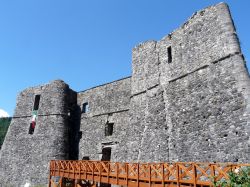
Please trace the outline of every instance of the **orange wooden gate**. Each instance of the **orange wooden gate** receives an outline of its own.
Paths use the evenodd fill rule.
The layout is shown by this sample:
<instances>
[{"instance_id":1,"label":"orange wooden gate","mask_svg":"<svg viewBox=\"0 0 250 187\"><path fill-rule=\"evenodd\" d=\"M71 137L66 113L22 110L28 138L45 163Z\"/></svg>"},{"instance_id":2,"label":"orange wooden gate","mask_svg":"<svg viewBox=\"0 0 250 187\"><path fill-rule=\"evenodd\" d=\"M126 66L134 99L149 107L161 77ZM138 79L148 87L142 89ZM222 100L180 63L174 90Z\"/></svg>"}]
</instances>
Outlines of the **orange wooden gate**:
<instances>
[{"instance_id":1,"label":"orange wooden gate","mask_svg":"<svg viewBox=\"0 0 250 187\"><path fill-rule=\"evenodd\" d=\"M250 164L219 163L198 163L194 162L158 163L122 163L116 162L94 161L82 161L54 160L50 162L50 166L49 187L64 186L65 180L69 180L73 181L75 187L90 186L98 182L131 187L154 187L177 186L213 186L213 181L218 181L224 179L228 179L228 172L233 171L233 172L242 167L246 166L250 166Z\"/></svg>"}]
</instances>

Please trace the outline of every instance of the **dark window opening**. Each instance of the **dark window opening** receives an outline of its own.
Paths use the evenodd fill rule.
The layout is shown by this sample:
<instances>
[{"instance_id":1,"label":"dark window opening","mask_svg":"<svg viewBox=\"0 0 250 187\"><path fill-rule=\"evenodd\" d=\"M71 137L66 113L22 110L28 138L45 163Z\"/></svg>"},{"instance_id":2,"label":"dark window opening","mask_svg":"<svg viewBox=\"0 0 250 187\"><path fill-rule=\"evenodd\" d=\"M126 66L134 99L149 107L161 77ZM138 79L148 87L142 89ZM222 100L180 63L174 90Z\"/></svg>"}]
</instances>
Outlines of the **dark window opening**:
<instances>
[{"instance_id":1,"label":"dark window opening","mask_svg":"<svg viewBox=\"0 0 250 187\"><path fill-rule=\"evenodd\" d=\"M111 159L111 147L105 147L107 148L103 148L102 151L102 157L101 161L110 161Z\"/></svg>"},{"instance_id":2,"label":"dark window opening","mask_svg":"<svg viewBox=\"0 0 250 187\"><path fill-rule=\"evenodd\" d=\"M38 110L39 106L40 99L40 95L35 95L35 100L33 110Z\"/></svg>"},{"instance_id":3,"label":"dark window opening","mask_svg":"<svg viewBox=\"0 0 250 187\"><path fill-rule=\"evenodd\" d=\"M89 106L87 102L85 103L83 103L82 108L82 113L87 113L89 110Z\"/></svg>"},{"instance_id":4,"label":"dark window opening","mask_svg":"<svg viewBox=\"0 0 250 187\"><path fill-rule=\"evenodd\" d=\"M111 136L113 133L113 129L114 123L109 123L109 122L105 124L105 136Z\"/></svg>"},{"instance_id":5,"label":"dark window opening","mask_svg":"<svg viewBox=\"0 0 250 187\"><path fill-rule=\"evenodd\" d=\"M88 156L83 156L82 160L90 160L90 157Z\"/></svg>"},{"instance_id":6,"label":"dark window opening","mask_svg":"<svg viewBox=\"0 0 250 187\"><path fill-rule=\"evenodd\" d=\"M105 147L107 148L103 148L102 151L102 156L101 161L110 161L111 159L111 147ZM111 187L111 184L105 183L100 183L100 187Z\"/></svg>"},{"instance_id":7,"label":"dark window opening","mask_svg":"<svg viewBox=\"0 0 250 187\"><path fill-rule=\"evenodd\" d=\"M81 139L82 137L82 131L79 131L78 134L78 139Z\"/></svg>"},{"instance_id":8,"label":"dark window opening","mask_svg":"<svg viewBox=\"0 0 250 187\"><path fill-rule=\"evenodd\" d=\"M170 45L167 49L168 55L168 63L171 63L172 61L172 50Z\"/></svg>"},{"instance_id":9,"label":"dark window opening","mask_svg":"<svg viewBox=\"0 0 250 187\"><path fill-rule=\"evenodd\" d=\"M36 123L35 122L31 122L33 123L30 123L29 132L29 134L33 134L34 132Z\"/></svg>"}]
</instances>

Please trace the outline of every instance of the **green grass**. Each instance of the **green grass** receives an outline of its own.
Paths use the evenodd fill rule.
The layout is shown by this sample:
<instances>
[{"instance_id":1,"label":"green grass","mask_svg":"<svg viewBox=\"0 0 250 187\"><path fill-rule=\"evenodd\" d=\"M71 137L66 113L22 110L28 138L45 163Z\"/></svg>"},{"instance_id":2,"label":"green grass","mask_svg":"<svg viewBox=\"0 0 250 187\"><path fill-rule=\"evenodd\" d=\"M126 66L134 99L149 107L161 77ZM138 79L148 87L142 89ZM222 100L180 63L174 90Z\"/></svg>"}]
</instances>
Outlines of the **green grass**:
<instances>
[{"instance_id":1,"label":"green grass","mask_svg":"<svg viewBox=\"0 0 250 187\"><path fill-rule=\"evenodd\" d=\"M0 150L1 148L1 147L3 143L5 137L9 126L12 118L11 118L5 117L7 118L0 118Z\"/></svg>"}]
</instances>

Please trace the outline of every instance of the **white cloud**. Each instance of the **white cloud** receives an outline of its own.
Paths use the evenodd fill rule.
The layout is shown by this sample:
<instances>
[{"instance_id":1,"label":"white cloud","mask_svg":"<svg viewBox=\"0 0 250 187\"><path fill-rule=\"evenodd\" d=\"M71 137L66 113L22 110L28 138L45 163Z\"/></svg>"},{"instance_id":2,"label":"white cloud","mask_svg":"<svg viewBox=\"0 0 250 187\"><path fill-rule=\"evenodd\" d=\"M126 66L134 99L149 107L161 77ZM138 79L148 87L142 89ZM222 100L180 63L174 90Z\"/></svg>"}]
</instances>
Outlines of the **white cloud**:
<instances>
[{"instance_id":1,"label":"white cloud","mask_svg":"<svg viewBox=\"0 0 250 187\"><path fill-rule=\"evenodd\" d=\"M30 183L26 182L24 186L25 187L30 187Z\"/></svg>"},{"instance_id":2,"label":"white cloud","mask_svg":"<svg viewBox=\"0 0 250 187\"><path fill-rule=\"evenodd\" d=\"M9 114L5 111L1 109L0 110L0 117L9 117Z\"/></svg>"}]
</instances>

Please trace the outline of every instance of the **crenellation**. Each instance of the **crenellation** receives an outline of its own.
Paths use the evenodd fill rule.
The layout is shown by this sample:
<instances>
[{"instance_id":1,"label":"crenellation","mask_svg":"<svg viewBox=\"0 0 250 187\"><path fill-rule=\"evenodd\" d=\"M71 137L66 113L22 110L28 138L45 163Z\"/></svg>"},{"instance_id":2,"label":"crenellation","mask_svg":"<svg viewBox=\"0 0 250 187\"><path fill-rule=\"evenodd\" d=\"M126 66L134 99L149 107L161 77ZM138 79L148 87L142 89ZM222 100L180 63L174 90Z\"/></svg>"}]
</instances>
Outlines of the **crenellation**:
<instances>
[{"instance_id":1,"label":"crenellation","mask_svg":"<svg viewBox=\"0 0 250 187\"><path fill-rule=\"evenodd\" d=\"M27 181L37 185L47 183L48 161L54 159L72 159L109 160L117 162L171 162L175 161L200 162L232 162L249 163L250 141L250 81L248 72L228 6L224 2L197 12L183 25L158 41L147 41L136 46L132 51L132 76L105 84L79 92L72 91L67 84L59 79L48 84L26 89L19 94L14 115L6 137L0 153L0 185L11 184L15 186L21 186ZM40 94L38 111L34 109L35 96ZM35 119L35 127L33 123Z\"/></svg>"}]
</instances>

